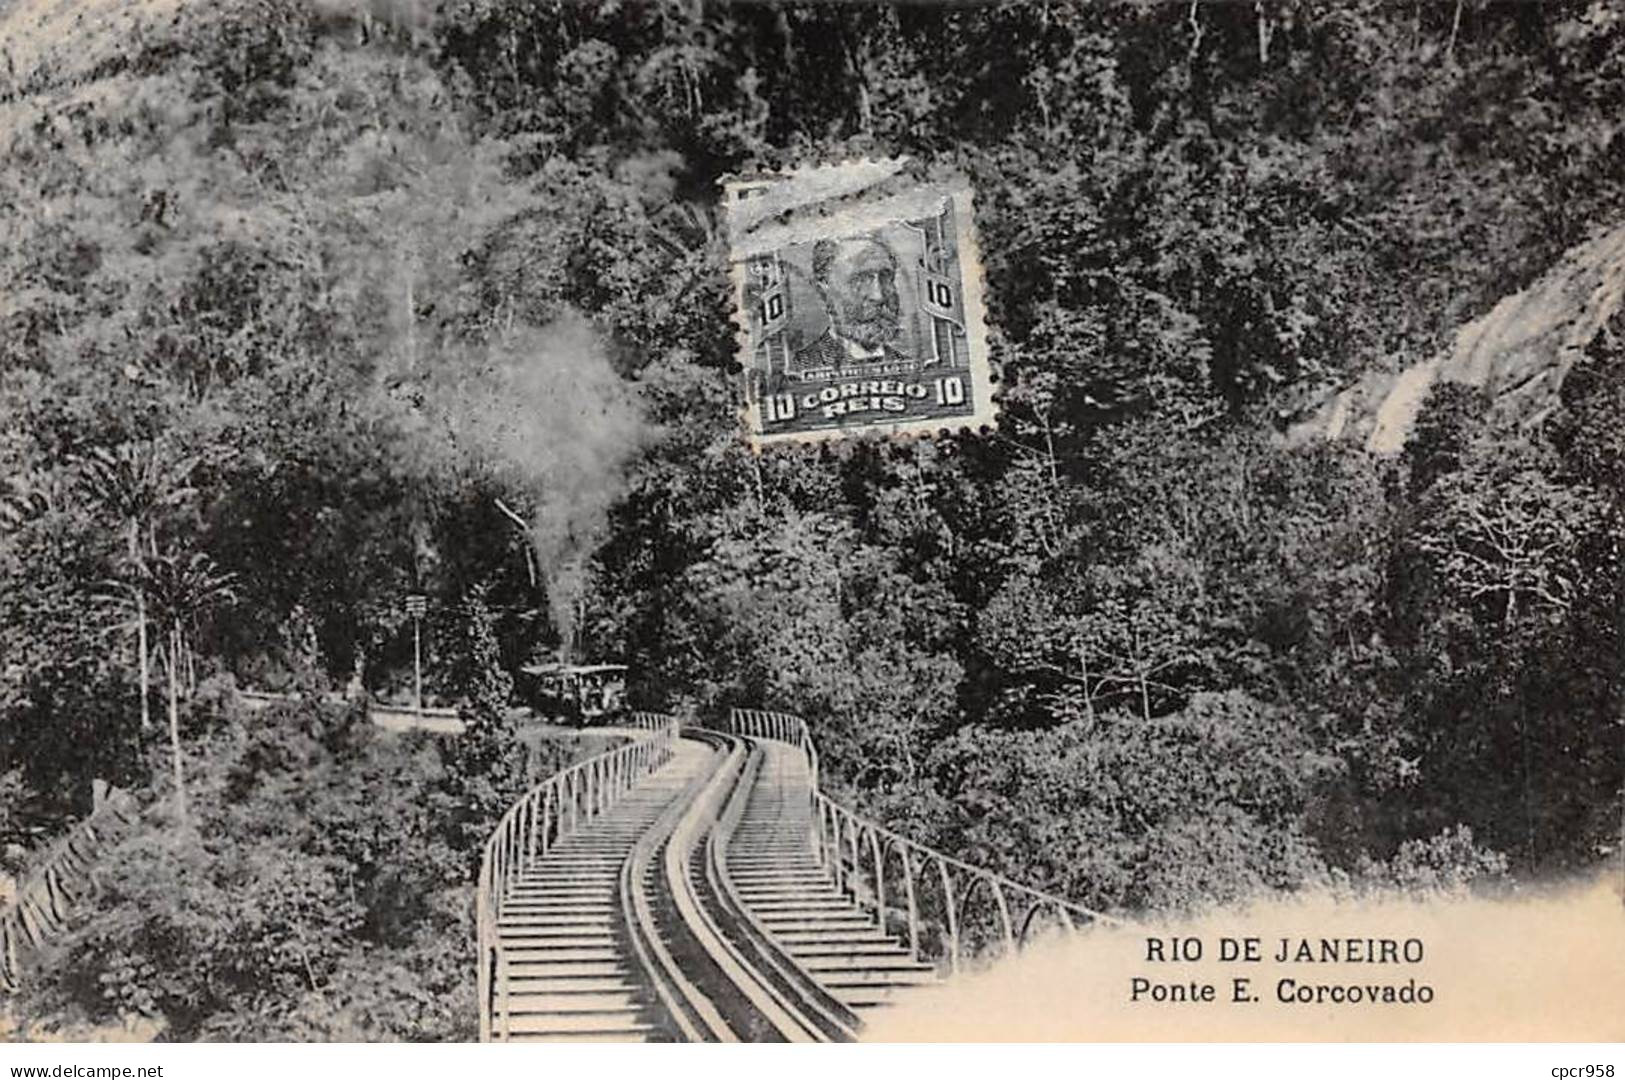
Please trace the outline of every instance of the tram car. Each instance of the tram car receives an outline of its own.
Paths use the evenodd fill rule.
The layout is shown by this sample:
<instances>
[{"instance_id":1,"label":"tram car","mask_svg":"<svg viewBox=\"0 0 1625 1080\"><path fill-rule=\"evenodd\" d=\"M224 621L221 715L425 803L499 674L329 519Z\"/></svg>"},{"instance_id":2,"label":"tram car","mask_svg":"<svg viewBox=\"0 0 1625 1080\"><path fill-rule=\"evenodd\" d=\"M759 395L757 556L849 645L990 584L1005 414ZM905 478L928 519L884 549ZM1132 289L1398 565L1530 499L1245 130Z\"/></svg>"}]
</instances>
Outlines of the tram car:
<instances>
[{"instance_id":1,"label":"tram car","mask_svg":"<svg viewBox=\"0 0 1625 1080\"><path fill-rule=\"evenodd\" d=\"M519 670L527 677L529 702L539 715L582 726L601 723L623 711L625 706L627 665L614 663L570 664L556 663L528 664Z\"/></svg>"}]
</instances>

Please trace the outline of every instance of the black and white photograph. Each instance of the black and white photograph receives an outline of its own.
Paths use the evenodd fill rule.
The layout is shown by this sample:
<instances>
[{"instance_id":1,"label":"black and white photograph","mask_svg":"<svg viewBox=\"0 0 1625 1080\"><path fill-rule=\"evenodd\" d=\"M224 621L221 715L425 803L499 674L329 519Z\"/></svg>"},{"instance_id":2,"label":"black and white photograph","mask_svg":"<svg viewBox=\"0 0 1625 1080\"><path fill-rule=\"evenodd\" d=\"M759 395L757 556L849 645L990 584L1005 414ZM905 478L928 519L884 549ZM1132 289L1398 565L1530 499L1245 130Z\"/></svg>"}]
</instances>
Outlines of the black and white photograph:
<instances>
[{"instance_id":1,"label":"black and white photograph","mask_svg":"<svg viewBox=\"0 0 1625 1080\"><path fill-rule=\"evenodd\" d=\"M344 1076L381 1071L387 1044L462 1044L435 1073L575 1072L579 1043L1167 1044L1297 1045L1293 1076L1355 1066L1336 1046L1458 1044L1480 1074L1598 1080L1625 1072L1625 832L1625 2L1605 0L0 0L0 1059L14 1077ZM1035 1073L1099 1073L1080 1052ZM330 1060L276 1056L352 1043Z\"/></svg>"}]
</instances>

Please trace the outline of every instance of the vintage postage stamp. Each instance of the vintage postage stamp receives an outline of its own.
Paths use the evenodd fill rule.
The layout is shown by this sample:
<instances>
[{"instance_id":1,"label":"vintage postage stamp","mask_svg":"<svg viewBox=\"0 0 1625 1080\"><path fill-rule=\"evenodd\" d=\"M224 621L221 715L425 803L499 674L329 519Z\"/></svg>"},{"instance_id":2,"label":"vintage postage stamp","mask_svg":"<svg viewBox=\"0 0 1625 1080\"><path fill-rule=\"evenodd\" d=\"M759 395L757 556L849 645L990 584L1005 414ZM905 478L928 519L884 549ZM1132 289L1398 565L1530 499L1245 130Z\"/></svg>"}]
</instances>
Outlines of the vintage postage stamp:
<instances>
[{"instance_id":1,"label":"vintage postage stamp","mask_svg":"<svg viewBox=\"0 0 1625 1080\"><path fill-rule=\"evenodd\" d=\"M826 439L855 433L920 434L992 425L995 416L982 301L982 270L973 229L971 188L963 180L926 181L907 174L902 161L865 161L796 170L779 176L730 182L725 190L736 312L745 385L745 421L753 445Z\"/></svg>"}]
</instances>

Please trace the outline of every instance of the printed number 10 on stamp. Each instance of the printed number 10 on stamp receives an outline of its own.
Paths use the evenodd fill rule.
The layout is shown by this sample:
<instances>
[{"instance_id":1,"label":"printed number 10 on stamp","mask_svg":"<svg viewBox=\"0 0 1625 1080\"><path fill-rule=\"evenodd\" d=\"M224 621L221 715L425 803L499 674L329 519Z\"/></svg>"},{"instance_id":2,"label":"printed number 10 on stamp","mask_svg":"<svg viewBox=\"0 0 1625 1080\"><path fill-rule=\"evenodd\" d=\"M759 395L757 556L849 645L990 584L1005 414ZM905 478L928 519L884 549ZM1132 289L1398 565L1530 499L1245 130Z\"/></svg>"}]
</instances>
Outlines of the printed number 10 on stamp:
<instances>
[{"instance_id":1,"label":"printed number 10 on stamp","mask_svg":"<svg viewBox=\"0 0 1625 1080\"><path fill-rule=\"evenodd\" d=\"M995 416L981 295L981 267L974 236L970 188L961 181L931 183L908 177L897 162L859 161L727 184L725 196L745 392L745 422L753 444L826 439L869 430L889 434L918 434L992 424Z\"/></svg>"}]
</instances>

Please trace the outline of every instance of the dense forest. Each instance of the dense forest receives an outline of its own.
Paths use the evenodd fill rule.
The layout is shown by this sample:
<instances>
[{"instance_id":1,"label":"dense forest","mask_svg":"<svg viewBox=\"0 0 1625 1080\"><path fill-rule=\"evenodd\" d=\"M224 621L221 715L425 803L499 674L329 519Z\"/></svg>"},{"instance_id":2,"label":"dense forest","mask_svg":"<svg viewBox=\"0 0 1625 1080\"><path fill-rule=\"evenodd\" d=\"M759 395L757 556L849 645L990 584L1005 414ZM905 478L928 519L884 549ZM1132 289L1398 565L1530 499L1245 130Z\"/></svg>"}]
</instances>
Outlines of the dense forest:
<instances>
[{"instance_id":1,"label":"dense forest","mask_svg":"<svg viewBox=\"0 0 1625 1080\"><path fill-rule=\"evenodd\" d=\"M1353 379L1410 365L1625 213L1625 16L1611 4L1449 1L734 5L713 0L241 0L201 5L11 0L0 5L0 866L16 875L90 804L95 779L137 792L153 812L110 856L102 891L27 990L29 1017L154 1020L170 1038L469 1038L472 1015L468 881L482 832L520 786L572 750L525 751L508 710L517 667L558 653L630 664L636 705L700 720L732 705L792 710L813 725L837 792L900 831L1017 879L1114 912L1174 911L1300 887L1425 889L1549 880L1619 857L1625 705L1625 322L1611 321L1569 368L1555 410L1514 424L1474 387L1436 387L1400 455L1375 455L1353 441L1284 439L1292 419ZM795 164L902 154L973 183L1001 414L997 429L751 451L744 439L719 180ZM360 720L362 698L403 696L413 675L406 593L427 594L428 690L471 721L463 739L384 736ZM302 692L303 702L251 713L235 688Z\"/></svg>"}]
</instances>

